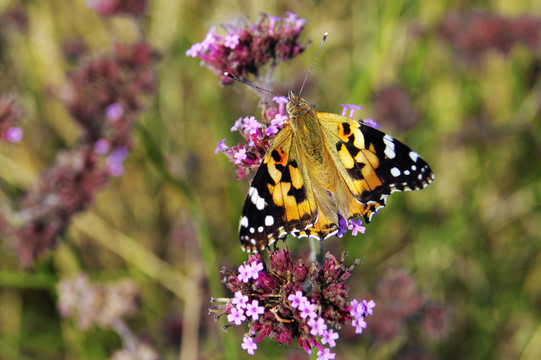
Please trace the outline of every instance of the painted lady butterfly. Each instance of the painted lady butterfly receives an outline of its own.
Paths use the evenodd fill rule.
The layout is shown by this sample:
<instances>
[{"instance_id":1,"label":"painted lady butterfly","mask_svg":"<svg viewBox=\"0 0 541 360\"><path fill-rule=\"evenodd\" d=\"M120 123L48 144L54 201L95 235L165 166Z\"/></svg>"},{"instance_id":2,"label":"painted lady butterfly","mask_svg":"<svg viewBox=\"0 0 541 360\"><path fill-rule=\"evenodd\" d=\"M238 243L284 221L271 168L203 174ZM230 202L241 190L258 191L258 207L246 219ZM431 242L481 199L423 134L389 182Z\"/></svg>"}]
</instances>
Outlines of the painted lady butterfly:
<instances>
[{"instance_id":1,"label":"painted lady butterfly","mask_svg":"<svg viewBox=\"0 0 541 360\"><path fill-rule=\"evenodd\" d=\"M242 213L239 226L240 240L243 249L250 252L261 251L288 233L298 238L309 236L322 240L338 233L338 213L348 219L363 216L368 223L377 210L385 205L387 196L394 192L422 189L432 182L434 176L428 164L415 152L405 145L388 135L367 125L336 114L314 111L305 100L290 92L287 108L290 118L274 139L252 181Z\"/></svg>"}]
</instances>

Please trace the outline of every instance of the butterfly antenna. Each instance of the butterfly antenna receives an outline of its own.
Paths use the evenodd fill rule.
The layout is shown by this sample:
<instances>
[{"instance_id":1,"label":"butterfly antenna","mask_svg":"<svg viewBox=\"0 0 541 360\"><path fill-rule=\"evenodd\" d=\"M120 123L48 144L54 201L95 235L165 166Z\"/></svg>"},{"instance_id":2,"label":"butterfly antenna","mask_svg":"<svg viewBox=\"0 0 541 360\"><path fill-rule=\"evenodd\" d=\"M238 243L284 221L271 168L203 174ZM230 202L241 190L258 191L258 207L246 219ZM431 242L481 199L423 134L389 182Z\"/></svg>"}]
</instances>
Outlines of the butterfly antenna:
<instances>
[{"instance_id":1,"label":"butterfly antenna","mask_svg":"<svg viewBox=\"0 0 541 360\"><path fill-rule=\"evenodd\" d=\"M298 95L300 97L308 77L317 60L323 46L325 42L328 35L328 32L325 32L320 46L315 58L309 69L308 73L307 73L300 89Z\"/></svg>"},{"instance_id":2,"label":"butterfly antenna","mask_svg":"<svg viewBox=\"0 0 541 360\"><path fill-rule=\"evenodd\" d=\"M277 93L271 90L264 88L261 87L249 82L239 78L227 72L224 72L224 75L236 81L238 81L252 88L272 94L276 96L282 96Z\"/></svg>"}]
</instances>

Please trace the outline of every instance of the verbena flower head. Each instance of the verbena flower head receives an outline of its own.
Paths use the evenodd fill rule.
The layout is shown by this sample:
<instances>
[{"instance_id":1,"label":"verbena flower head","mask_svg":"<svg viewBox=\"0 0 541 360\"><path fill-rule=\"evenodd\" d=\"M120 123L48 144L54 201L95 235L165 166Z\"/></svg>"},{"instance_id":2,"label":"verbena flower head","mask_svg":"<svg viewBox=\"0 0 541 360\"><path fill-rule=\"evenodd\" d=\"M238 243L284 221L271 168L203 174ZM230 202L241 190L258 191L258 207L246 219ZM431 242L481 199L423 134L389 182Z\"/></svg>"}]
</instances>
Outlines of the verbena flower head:
<instances>
[{"instance_id":1,"label":"verbena flower head","mask_svg":"<svg viewBox=\"0 0 541 360\"><path fill-rule=\"evenodd\" d=\"M372 337L380 341L388 341L402 334L411 332L411 327L416 326L422 330L418 335L434 340L441 340L446 336L449 330L448 310L444 307L433 303L425 298L424 294L418 290L415 278L408 272L403 270L389 269L383 276L377 284L375 297L379 299L378 304L378 309L371 320L369 332ZM375 304L370 302L352 302L352 311L365 313L371 315Z\"/></svg>"},{"instance_id":2,"label":"verbena flower head","mask_svg":"<svg viewBox=\"0 0 541 360\"><path fill-rule=\"evenodd\" d=\"M238 144L232 147L226 146L224 138L218 145L215 152L223 152L238 168L237 172L239 179L248 175L258 167L271 144L274 137L285 124L288 117L284 113L285 108L284 105L288 100L284 97L277 96L272 99L274 103L262 105L263 121L259 122L254 116L239 118L230 130L239 132L246 141L246 144Z\"/></svg>"},{"instance_id":3,"label":"verbena flower head","mask_svg":"<svg viewBox=\"0 0 541 360\"><path fill-rule=\"evenodd\" d=\"M272 67L282 61L289 60L304 51L305 46L297 40L305 20L292 13L288 12L284 18L264 14L255 22L250 24L245 17L235 22L223 26L225 35L217 34L215 26L211 28L202 42L195 43L191 48L186 51L187 56L202 58L204 64L220 75L222 84L230 84L234 80L223 75L225 71L245 81L248 75L252 73L257 79L261 76L262 67L270 63Z\"/></svg>"},{"instance_id":4,"label":"verbena flower head","mask_svg":"<svg viewBox=\"0 0 541 360\"><path fill-rule=\"evenodd\" d=\"M83 141L92 145L101 138L108 140L114 149L119 146L130 148L132 142L130 132L137 116L143 108L143 95L153 95L155 88L155 75L152 67L157 57L156 53L145 41L131 45L115 44L113 54L103 55L90 61L69 75L67 86L63 90L63 98L71 114L83 129Z\"/></svg>"},{"instance_id":5,"label":"verbena flower head","mask_svg":"<svg viewBox=\"0 0 541 360\"><path fill-rule=\"evenodd\" d=\"M86 146L82 146L75 150L57 153L56 163L43 174L21 201L21 217L24 224L14 232L15 245L22 265L26 267L31 265L36 258L47 250L57 245L57 237L64 232L72 216L85 209L93 202L96 192L106 184L108 177L104 169L99 166L99 159L93 148Z\"/></svg>"},{"instance_id":6,"label":"verbena flower head","mask_svg":"<svg viewBox=\"0 0 541 360\"><path fill-rule=\"evenodd\" d=\"M87 6L93 9L101 15L104 16L116 16L120 15L141 16L145 14L147 7L147 0L86 0Z\"/></svg>"},{"instance_id":7,"label":"verbena flower head","mask_svg":"<svg viewBox=\"0 0 541 360\"><path fill-rule=\"evenodd\" d=\"M58 306L60 312L63 317L76 317L80 329L87 330L92 326L96 325L106 328L112 327L117 321L135 313L138 308L139 300L139 295L137 287L134 282L130 280L126 280L113 284L90 284L87 275L80 275L73 278L61 281L58 286L57 290L59 298Z\"/></svg>"},{"instance_id":8,"label":"verbena flower head","mask_svg":"<svg viewBox=\"0 0 541 360\"><path fill-rule=\"evenodd\" d=\"M527 14L514 18L507 17L497 14L485 13L477 11L473 12L452 12L445 17L439 28L439 35L452 46L457 53L469 61L478 61L491 52L498 52L505 55L509 53L514 46L521 44L532 51L539 51L541 44L541 18Z\"/></svg>"},{"instance_id":9,"label":"verbena flower head","mask_svg":"<svg viewBox=\"0 0 541 360\"><path fill-rule=\"evenodd\" d=\"M419 117L416 112L413 105L409 94L398 83L394 83L381 88L376 91L373 97L373 107L374 115L380 122L399 130L405 131L415 126L419 121Z\"/></svg>"},{"instance_id":10,"label":"verbena flower head","mask_svg":"<svg viewBox=\"0 0 541 360\"><path fill-rule=\"evenodd\" d=\"M347 300L349 288L345 283L354 268L360 261L349 267L344 266L345 253L340 260L328 253L325 262L321 267L316 263L307 265L302 260L294 261L290 258L288 249L277 250L269 254L270 265L266 268L259 254L253 255L239 267L239 271L223 270L225 285L236 295L232 298L212 299L216 304L209 310L216 315L216 319L226 316L228 322L224 329L230 326L246 324L248 328L241 347L253 356L258 343L262 338L267 337L281 344L290 344L295 340L299 347L310 353L316 348L319 357L332 359L334 355L329 349L335 346L339 336L332 328L339 329L345 324L351 324L356 327L366 327L365 317L371 315L375 302L369 301Z\"/></svg>"},{"instance_id":11,"label":"verbena flower head","mask_svg":"<svg viewBox=\"0 0 541 360\"><path fill-rule=\"evenodd\" d=\"M364 233L367 227L362 226L362 218L355 219L351 219L347 220L340 214L337 215L339 220L338 225L338 233L335 235L341 239L345 233L351 230L352 236L356 236L360 233Z\"/></svg>"}]
</instances>

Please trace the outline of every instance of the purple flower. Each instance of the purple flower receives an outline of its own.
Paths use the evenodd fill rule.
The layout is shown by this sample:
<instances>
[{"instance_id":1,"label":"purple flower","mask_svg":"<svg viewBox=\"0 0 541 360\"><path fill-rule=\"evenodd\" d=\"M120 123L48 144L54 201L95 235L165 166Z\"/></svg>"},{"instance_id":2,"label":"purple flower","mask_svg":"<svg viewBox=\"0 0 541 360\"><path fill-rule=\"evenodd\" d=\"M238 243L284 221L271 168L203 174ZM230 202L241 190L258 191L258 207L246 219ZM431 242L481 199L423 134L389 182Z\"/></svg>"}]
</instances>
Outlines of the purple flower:
<instances>
[{"instance_id":1,"label":"purple flower","mask_svg":"<svg viewBox=\"0 0 541 360\"><path fill-rule=\"evenodd\" d=\"M242 126L243 118L241 117L233 124L235 125L231 128L231 132L238 131L241 126Z\"/></svg>"},{"instance_id":2,"label":"purple flower","mask_svg":"<svg viewBox=\"0 0 541 360\"><path fill-rule=\"evenodd\" d=\"M373 315L373 309L376 305L375 301L373 300L368 301L364 300L362 302L362 306L363 304L365 314L369 315Z\"/></svg>"},{"instance_id":3,"label":"purple flower","mask_svg":"<svg viewBox=\"0 0 541 360\"><path fill-rule=\"evenodd\" d=\"M342 108L343 106L342 116L346 116L347 109L348 110L350 110L349 118L352 119L354 118L355 111L357 110L361 110L364 108L362 107L357 105L351 104L341 104Z\"/></svg>"},{"instance_id":4,"label":"purple flower","mask_svg":"<svg viewBox=\"0 0 541 360\"><path fill-rule=\"evenodd\" d=\"M368 119L364 119L363 122L367 125L372 127L376 129L378 129L380 128L380 124L374 121L373 119L369 118Z\"/></svg>"},{"instance_id":5,"label":"purple flower","mask_svg":"<svg viewBox=\"0 0 541 360\"><path fill-rule=\"evenodd\" d=\"M235 162L238 166L239 165L243 162L242 161L246 160L247 157L246 150L245 148L241 148L234 154Z\"/></svg>"},{"instance_id":6,"label":"purple flower","mask_svg":"<svg viewBox=\"0 0 541 360\"><path fill-rule=\"evenodd\" d=\"M261 123L260 122L256 120L254 116L250 116L252 117L245 117L244 120L244 127L243 125L244 130L248 135L252 135L256 134L258 129L262 127Z\"/></svg>"},{"instance_id":7,"label":"purple flower","mask_svg":"<svg viewBox=\"0 0 541 360\"><path fill-rule=\"evenodd\" d=\"M277 16L270 15L268 16L269 20L269 25L268 29L269 33L271 36L274 35L274 29L277 22L281 20L281 18Z\"/></svg>"},{"instance_id":8,"label":"purple flower","mask_svg":"<svg viewBox=\"0 0 541 360\"><path fill-rule=\"evenodd\" d=\"M229 146L225 145L225 140L227 139L223 138L218 144L215 150L215 154L224 150L228 149L228 147Z\"/></svg>"},{"instance_id":9,"label":"purple flower","mask_svg":"<svg viewBox=\"0 0 541 360\"><path fill-rule=\"evenodd\" d=\"M296 293L294 294L290 294L287 298L293 308L299 308L299 307L302 303L307 302L307 298L304 296L303 295L302 291L296 291Z\"/></svg>"},{"instance_id":10,"label":"purple flower","mask_svg":"<svg viewBox=\"0 0 541 360\"><path fill-rule=\"evenodd\" d=\"M231 323L233 323L238 326L241 325L242 321L246 320L246 316L244 314L244 310L236 307L232 307L234 308L231 308L230 312L227 316L227 320Z\"/></svg>"},{"instance_id":11,"label":"purple flower","mask_svg":"<svg viewBox=\"0 0 541 360\"><path fill-rule=\"evenodd\" d=\"M268 136L272 136L278 133L279 131L279 129L274 125L270 125L265 131L265 135Z\"/></svg>"},{"instance_id":12,"label":"purple flower","mask_svg":"<svg viewBox=\"0 0 541 360\"><path fill-rule=\"evenodd\" d=\"M107 158L107 165L108 171L111 176L120 176L124 171L123 161L124 161L128 154L128 150L124 147L117 147Z\"/></svg>"},{"instance_id":13,"label":"purple flower","mask_svg":"<svg viewBox=\"0 0 541 360\"><path fill-rule=\"evenodd\" d=\"M185 54L190 57L198 57L202 49L202 44L200 43L195 43L187 50Z\"/></svg>"},{"instance_id":14,"label":"purple flower","mask_svg":"<svg viewBox=\"0 0 541 360\"><path fill-rule=\"evenodd\" d=\"M338 232L336 235L337 237L342 238L344 234L348 232L348 230L351 230L353 236L357 236L360 233L364 233L366 229L362 224L362 219L350 219L349 222L340 214L339 215Z\"/></svg>"},{"instance_id":15,"label":"purple flower","mask_svg":"<svg viewBox=\"0 0 541 360\"><path fill-rule=\"evenodd\" d=\"M221 38L215 33L216 26L212 26L207 33L204 40L201 43L201 50L206 52L208 50Z\"/></svg>"},{"instance_id":16,"label":"purple flower","mask_svg":"<svg viewBox=\"0 0 541 360\"><path fill-rule=\"evenodd\" d=\"M250 272L249 273L250 277L254 279L254 280L258 279L259 276L259 272L263 270L263 265L261 262L253 261L255 262L251 262Z\"/></svg>"},{"instance_id":17,"label":"purple flower","mask_svg":"<svg viewBox=\"0 0 541 360\"><path fill-rule=\"evenodd\" d=\"M118 103L112 103L106 107L105 112L106 117L111 121L115 121L119 120L122 116L124 112L123 107Z\"/></svg>"},{"instance_id":18,"label":"purple flower","mask_svg":"<svg viewBox=\"0 0 541 360\"><path fill-rule=\"evenodd\" d=\"M289 100L287 97L283 96L275 96L271 99L279 105L279 113L280 115L284 115L284 111L285 105L286 104L290 101ZM287 120L287 115L286 118Z\"/></svg>"},{"instance_id":19,"label":"purple flower","mask_svg":"<svg viewBox=\"0 0 541 360\"><path fill-rule=\"evenodd\" d=\"M320 317L313 317L308 321L308 325L311 329L310 334L315 336L318 335L323 336L327 329L327 326L324 319Z\"/></svg>"},{"instance_id":20,"label":"purple flower","mask_svg":"<svg viewBox=\"0 0 541 360\"><path fill-rule=\"evenodd\" d=\"M321 339L321 343L324 345L328 344L330 348L332 348L336 346L336 342L335 341L339 338L339 334L334 332L332 329L328 329L330 330L324 331L324 332Z\"/></svg>"},{"instance_id":21,"label":"purple flower","mask_svg":"<svg viewBox=\"0 0 541 360\"><path fill-rule=\"evenodd\" d=\"M271 121L271 125L273 125L277 127L277 128L281 128L285 125L285 121L288 120L288 116L280 114L276 114L275 118L272 120Z\"/></svg>"},{"instance_id":22,"label":"purple flower","mask_svg":"<svg viewBox=\"0 0 541 360\"><path fill-rule=\"evenodd\" d=\"M101 138L94 143L94 151L98 154L103 155L107 153L109 151L110 145L107 139Z\"/></svg>"},{"instance_id":23,"label":"purple flower","mask_svg":"<svg viewBox=\"0 0 541 360\"><path fill-rule=\"evenodd\" d=\"M21 129L19 127L15 126L11 126L6 130L5 137L7 141L13 143L17 143L21 141L23 137L23 133Z\"/></svg>"},{"instance_id":24,"label":"purple flower","mask_svg":"<svg viewBox=\"0 0 541 360\"><path fill-rule=\"evenodd\" d=\"M241 291L237 291L236 293L235 291L235 298L232 299L231 302L234 305L238 308L241 309L246 308L249 300L249 298L247 295L243 295Z\"/></svg>"},{"instance_id":25,"label":"purple flower","mask_svg":"<svg viewBox=\"0 0 541 360\"><path fill-rule=\"evenodd\" d=\"M243 282L247 284L251 276L250 274L252 270L250 265L240 265L238 269L239 274L238 276L238 280Z\"/></svg>"},{"instance_id":26,"label":"purple flower","mask_svg":"<svg viewBox=\"0 0 541 360\"><path fill-rule=\"evenodd\" d=\"M317 356L317 360L330 360L335 359L336 354L335 353L331 353L330 349L326 348L325 349L319 350Z\"/></svg>"},{"instance_id":27,"label":"purple flower","mask_svg":"<svg viewBox=\"0 0 541 360\"><path fill-rule=\"evenodd\" d=\"M257 348L257 345L251 337L246 336L243 338L243 342L241 345L242 349L246 350L250 355L254 355L254 350L258 349Z\"/></svg>"},{"instance_id":28,"label":"purple flower","mask_svg":"<svg viewBox=\"0 0 541 360\"><path fill-rule=\"evenodd\" d=\"M352 235L355 236L359 233L365 233L366 229L365 227L361 225L362 223L362 219L354 220L352 219L348 227L352 232Z\"/></svg>"},{"instance_id":29,"label":"purple flower","mask_svg":"<svg viewBox=\"0 0 541 360\"><path fill-rule=\"evenodd\" d=\"M361 304L363 303L359 303L357 299L353 299L350 303L350 309L351 307L350 313L353 318L355 318L360 317L365 315L365 307Z\"/></svg>"},{"instance_id":30,"label":"purple flower","mask_svg":"<svg viewBox=\"0 0 541 360\"><path fill-rule=\"evenodd\" d=\"M235 49L239 43L239 35L237 34L228 34L225 36L224 45L224 46L231 49Z\"/></svg>"},{"instance_id":31,"label":"purple flower","mask_svg":"<svg viewBox=\"0 0 541 360\"><path fill-rule=\"evenodd\" d=\"M252 302L247 304L246 307L246 314L249 318L251 316L253 320L258 320L259 316L264 314L265 308L261 306L259 306L259 302L256 300L252 300Z\"/></svg>"},{"instance_id":32,"label":"purple flower","mask_svg":"<svg viewBox=\"0 0 541 360\"><path fill-rule=\"evenodd\" d=\"M356 318L352 321L352 326L354 326L356 330L355 332L360 335L367 326L367 324L364 318L364 317L361 316Z\"/></svg>"},{"instance_id":33,"label":"purple flower","mask_svg":"<svg viewBox=\"0 0 541 360\"><path fill-rule=\"evenodd\" d=\"M305 301L300 304L298 309L301 311L301 318L305 319L308 317L313 318L317 316L316 310L315 306L308 301Z\"/></svg>"}]
</instances>

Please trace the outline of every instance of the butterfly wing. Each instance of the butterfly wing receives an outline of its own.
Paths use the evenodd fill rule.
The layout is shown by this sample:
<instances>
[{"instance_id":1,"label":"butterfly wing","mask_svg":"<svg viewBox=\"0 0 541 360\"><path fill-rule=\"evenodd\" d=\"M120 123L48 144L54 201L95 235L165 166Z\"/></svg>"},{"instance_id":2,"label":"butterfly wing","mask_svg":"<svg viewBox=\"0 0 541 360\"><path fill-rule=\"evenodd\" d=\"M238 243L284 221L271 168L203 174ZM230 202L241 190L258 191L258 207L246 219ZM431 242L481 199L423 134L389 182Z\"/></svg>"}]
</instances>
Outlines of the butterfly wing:
<instances>
[{"instance_id":1,"label":"butterfly wing","mask_svg":"<svg viewBox=\"0 0 541 360\"><path fill-rule=\"evenodd\" d=\"M434 176L428 164L415 152L399 141L380 131L362 123L331 113L318 112L317 116L322 126L326 145L335 161L338 170L351 194L356 200L357 204L350 202L347 217L365 216L367 223L379 208L385 206L387 196L396 191L405 191L422 189L432 182Z\"/></svg>"},{"instance_id":2,"label":"butterfly wing","mask_svg":"<svg viewBox=\"0 0 541 360\"><path fill-rule=\"evenodd\" d=\"M279 238L284 236L288 233L309 227L317 221L318 215L317 206L310 180L307 175L304 163L299 158L297 140L290 126L286 125L276 136L255 175L243 207L239 228L240 239L243 249L250 252L262 250ZM297 232L296 236L305 235Z\"/></svg>"}]
</instances>

